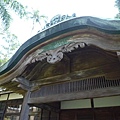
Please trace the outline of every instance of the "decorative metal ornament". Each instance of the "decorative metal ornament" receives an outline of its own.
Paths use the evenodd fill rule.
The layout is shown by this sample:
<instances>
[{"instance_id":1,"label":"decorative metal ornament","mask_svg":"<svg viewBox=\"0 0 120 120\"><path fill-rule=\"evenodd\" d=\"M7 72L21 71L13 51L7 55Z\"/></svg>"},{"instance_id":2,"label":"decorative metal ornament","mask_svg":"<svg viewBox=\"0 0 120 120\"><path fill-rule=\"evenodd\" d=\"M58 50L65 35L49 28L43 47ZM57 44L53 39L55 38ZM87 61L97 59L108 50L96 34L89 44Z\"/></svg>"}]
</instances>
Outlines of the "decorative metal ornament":
<instances>
[{"instance_id":1,"label":"decorative metal ornament","mask_svg":"<svg viewBox=\"0 0 120 120\"><path fill-rule=\"evenodd\" d=\"M43 29L43 30L49 27L51 27L51 26L66 20L68 20L72 18L75 18L76 16L75 12L74 14L73 12L72 16L66 15L61 15L59 14L53 17L50 21L50 23L47 23Z\"/></svg>"}]
</instances>

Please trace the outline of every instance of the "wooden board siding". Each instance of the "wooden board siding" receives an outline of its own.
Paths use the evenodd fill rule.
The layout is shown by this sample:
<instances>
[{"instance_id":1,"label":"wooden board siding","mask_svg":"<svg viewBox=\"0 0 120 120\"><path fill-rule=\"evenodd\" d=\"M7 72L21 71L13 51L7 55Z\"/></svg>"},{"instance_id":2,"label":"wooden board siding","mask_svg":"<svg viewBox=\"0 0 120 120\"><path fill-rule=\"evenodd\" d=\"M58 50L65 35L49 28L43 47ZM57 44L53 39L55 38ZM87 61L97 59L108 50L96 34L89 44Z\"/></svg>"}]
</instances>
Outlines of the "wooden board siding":
<instances>
[{"instance_id":1,"label":"wooden board siding","mask_svg":"<svg viewBox=\"0 0 120 120\"><path fill-rule=\"evenodd\" d=\"M120 80L106 80L104 76L100 76L102 77L91 78L77 81L73 81L59 84L55 84L41 87L40 89L31 93L30 98L28 102L28 103L32 104L33 103L44 103L67 100L71 100L87 98L91 98L102 97L107 96L120 95Z\"/></svg>"},{"instance_id":2,"label":"wooden board siding","mask_svg":"<svg viewBox=\"0 0 120 120\"><path fill-rule=\"evenodd\" d=\"M43 110L41 118L41 120L59 120L59 113L51 112L52 111Z\"/></svg>"},{"instance_id":3,"label":"wooden board siding","mask_svg":"<svg viewBox=\"0 0 120 120\"><path fill-rule=\"evenodd\" d=\"M120 120L120 107L113 107L109 108L105 108L91 109L86 109L66 110L61 111L60 118L60 120Z\"/></svg>"}]
</instances>

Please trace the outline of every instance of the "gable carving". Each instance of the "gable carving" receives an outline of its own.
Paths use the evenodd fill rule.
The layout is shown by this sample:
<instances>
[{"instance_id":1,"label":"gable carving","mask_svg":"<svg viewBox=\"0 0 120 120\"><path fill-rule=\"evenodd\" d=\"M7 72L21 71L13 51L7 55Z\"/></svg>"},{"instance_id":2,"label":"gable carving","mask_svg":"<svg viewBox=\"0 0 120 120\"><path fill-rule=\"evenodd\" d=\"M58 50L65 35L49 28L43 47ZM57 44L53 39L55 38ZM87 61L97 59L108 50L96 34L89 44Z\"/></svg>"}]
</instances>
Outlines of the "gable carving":
<instances>
[{"instance_id":1,"label":"gable carving","mask_svg":"<svg viewBox=\"0 0 120 120\"><path fill-rule=\"evenodd\" d=\"M47 62L51 64L54 64L62 60L63 58L63 54L66 52L70 52L80 47L80 48L84 48L85 47L85 43L81 42L75 42L77 43L74 42L72 43L70 43L65 45L52 50L47 51L42 53L41 51L43 51L41 49L36 51L35 53L31 55L32 59L30 62L33 63L37 61L41 61L45 59L47 59Z\"/></svg>"}]
</instances>

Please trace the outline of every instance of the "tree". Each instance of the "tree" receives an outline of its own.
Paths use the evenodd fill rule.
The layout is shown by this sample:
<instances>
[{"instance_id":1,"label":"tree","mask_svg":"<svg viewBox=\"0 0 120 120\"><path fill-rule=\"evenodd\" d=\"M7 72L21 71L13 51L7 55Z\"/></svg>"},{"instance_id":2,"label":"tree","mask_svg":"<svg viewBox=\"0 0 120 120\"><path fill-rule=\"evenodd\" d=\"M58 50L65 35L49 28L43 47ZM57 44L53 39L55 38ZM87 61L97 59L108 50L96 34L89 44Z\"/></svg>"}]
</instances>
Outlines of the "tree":
<instances>
[{"instance_id":1,"label":"tree","mask_svg":"<svg viewBox=\"0 0 120 120\"><path fill-rule=\"evenodd\" d=\"M41 29L42 29L41 20L43 20L46 24L47 22L47 16L41 15L40 14L39 10L33 10L32 8L32 12L29 12L28 14L28 18L32 19L33 22L32 29L33 32L34 28L35 23L38 23L39 24Z\"/></svg>"},{"instance_id":2,"label":"tree","mask_svg":"<svg viewBox=\"0 0 120 120\"><path fill-rule=\"evenodd\" d=\"M0 16L1 20L0 21L1 25L0 32L0 39L2 40L0 40L2 44L3 44L5 45L0 45L0 66L6 62L12 55L15 51L20 45L18 39L17 41L17 36L9 32L10 22L11 24L12 18L12 12L18 13L16 14L21 18L22 18L27 15L26 8L20 3L16 0L0 0Z\"/></svg>"},{"instance_id":3,"label":"tree","mask_svg":"<svg viewBox=\"0 0 120 120\"><path fill-rule=\"evenodd\" d=\"M4 29L8 29L10 25L11 19L12 21L12 15L11 17L10 11L13 11L19 15L20 17L21 18L25 16L27 12L26 13L25 7L16 0L0 0L0 14L2 25L4 28Z\"/></svg>"},{"instance_id":4,"label":"tree","mask_svg":"<svg viewBox=\"0 0 120 120\"><path fill-rule=\"evenodd\" d=\"M11 33L9 31L10 24L12 20L12 15L13 11L21 18L25 17L27 18L31 18L29 19L33 20L33 26L32 30L34 29L34 25L35 23L39 23L41 26L41 19L47 18L43 15L40 15L38 10L33 10L33 12L32 13L28 12L26 8L28 7L25 7L16 0L0 0L0 18L1 18L0 22L2 27L0 29L0 39L2 39L1 41L3 42L5 46L1 45L0 46L0 65L1 65L7 61L13 54L18 47L20 46L19 42L17 38L18 37Z\"/></svg>"},{"instance_id":5,"label":"tree","mask_svg":"<svg viewBox=\"0 0 120 120\"><path fill-rule=\"evenodd\" d=\"M115 3L116 8L117 7L119 12L116 16L116 18L120 18L120 0L116 0Z\"/></svg>"},{"instance_id":6,"label":"tree","mask_svg":"<svg viewBox=\"0 0 120 120\"><path fill-rule=\"evenodd\" d=\"M13 55L20 45L19 41L17 40L17 36L13 34L12 34L8 31L5 32L7 33L2 34L3 45L4 43L5 45L6 46L2 45L1 45L0 49L1 47L0 54L0 66L4 64L4 63L8 61L8 58L9 60L12 55Z\"/></svg>"}]
</instances>

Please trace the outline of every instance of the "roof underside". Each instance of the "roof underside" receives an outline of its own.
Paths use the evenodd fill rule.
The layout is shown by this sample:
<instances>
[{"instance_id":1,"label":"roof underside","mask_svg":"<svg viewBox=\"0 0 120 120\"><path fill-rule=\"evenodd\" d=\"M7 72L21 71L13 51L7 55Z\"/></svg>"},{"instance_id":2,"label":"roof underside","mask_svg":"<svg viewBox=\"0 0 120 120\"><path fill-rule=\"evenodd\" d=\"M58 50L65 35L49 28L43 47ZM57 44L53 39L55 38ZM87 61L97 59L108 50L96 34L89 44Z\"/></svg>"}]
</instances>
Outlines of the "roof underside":
<instances>
[{"instance_id":1,"label":"roof underside","mask_svg":"<svg viewBox=\"0 0 120 120\"><path fill-rule=\"evenodd\" d=\"M8 89L13 91L24 92L24 91L17 87L18 83L14 82L13 81L11 85L11 80L19 76L21 76L31 81L31 85L37 83L33 89L36 89L41 86L47 84L59 83L59 82L82 79L87 78L99 76L105 76L108 80L119 79L120 77L119 73L120 69L120 63L118 58L117 53L119 54L120 50L120 21L109 21L96 18L92 17L79 17L81 18L76 18L66 21L62 22L39 33L31 38L21 46L14 56L3 66L0 69L0 79L1 85Z\"/></svg>"}]
</instances>

